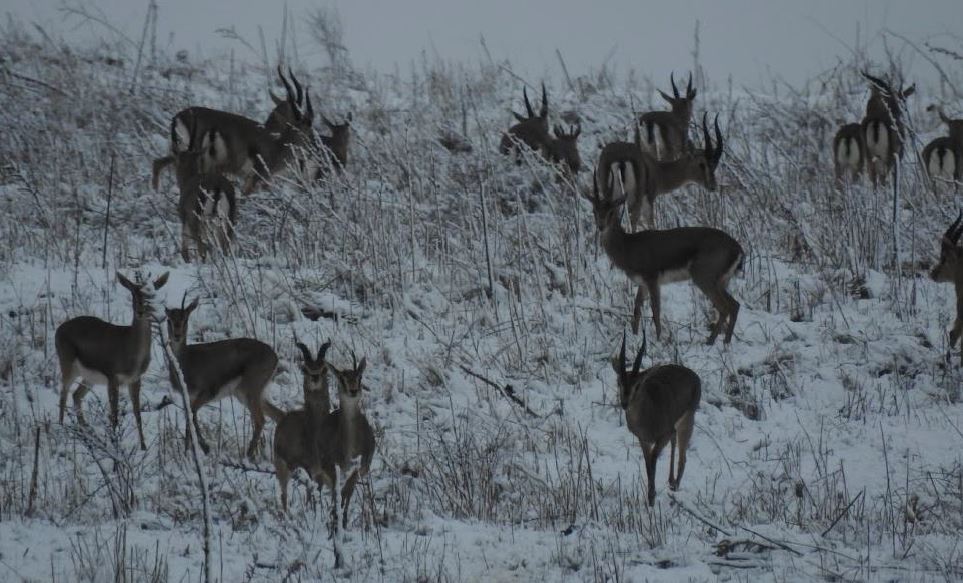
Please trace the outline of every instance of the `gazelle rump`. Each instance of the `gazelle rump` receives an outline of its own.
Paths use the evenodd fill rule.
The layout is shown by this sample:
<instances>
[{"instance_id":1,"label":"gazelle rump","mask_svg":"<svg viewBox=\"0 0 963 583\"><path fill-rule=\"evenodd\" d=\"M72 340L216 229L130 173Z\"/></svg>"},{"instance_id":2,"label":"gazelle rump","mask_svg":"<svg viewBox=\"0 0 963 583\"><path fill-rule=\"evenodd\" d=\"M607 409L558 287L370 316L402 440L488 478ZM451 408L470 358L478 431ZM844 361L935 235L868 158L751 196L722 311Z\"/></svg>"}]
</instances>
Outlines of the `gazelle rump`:
<instances>
[{"instance_id":1,"label":"gazelle rump","mask_svg":"<svg viewBox=\"0 0 963 583\"><path fill-rule=\"evenodd\" d=\"M951 137L937 137L925 146L921 155L926 173L934 190L938 190L940 186L951 185L955 189L961 178L961 159L963 159L959 146Z\"/></svg>"},{"instance_id":2,"label":"gazelle rump","mask_svg":"<svg viewBox=\"0 0 963 583\"><path fill-rule=\"evenodd\" d=\"M598 179L593 181L593 192L585 197L590 201L603 248L615 267L624 272L638 287L633 312L632 330L638 334L642 306L647 296L651 296L652 314L657 338L661 338L661 297L660 288L663 284L690 280L705 294L719 314L706 343L712 345L725 326L725 344L731 341L740 306L727 290L728 283L735 272L741 268L744 257L743 248L731 236L721 230L705 227L687 227L664 230L648 230L630 234L623 229L620 219L620 208L625 200L624 195L616 198L599 196Z\"/></svg>"},{"instance_id":3,"label":"gazelle rump","mask_svg":"<svg viewBox=\"0 0 963 583\"><path fill-rule=\"evenodd\" d=\"M906 99L915 92L915 85L905 88L901 86L897 91L889 83L864 71L861 73L870 83L871 94L867 102L865 114L861 124L866 164L869 177L874 187L886 183L888 173L893 169L896 159L902 156L905 129L902 117L905 106Z\"/></svg>"},{"instance_id":4,"label":"gazelle rump","mask_svg":"<svg viewBox=\"0 0 963 583\"><path fill-rule=\"evenodd\" d=\"M282 508L286 512L288 508L288 485L291 473L298 468L304 469L319 486L323 485L320 433L321 424L330 411L330 399L328 379L328 367L325 356L332 342L328 341L320 346L315 356L306 346L299 342L295 344L302 353L303 392L304 402L303 408L286 413L279 422L275 431L273 448L274 456L274 463L281 493Z\"/></svg>"},{"instance_id":5,"label":"gazelle rump","mask_svg":"<svg viewBox=\"0 0 963 583\"><path fill-rule=\"evenodd\" d=\"M643 452L647 478L647 499L649 506L654 506L655 494L656 463L665 445L671 442L669 478L668 482L671 490L677 491L685 469L687 448L693 432L695 414L701 399L701 380L697 374L687 367L675 364L657 365L644 370L640 369L646 348L645 339L634 361L631 371L626 369L626 342L624 333L619 355L612 363L619 387L620 404L625 413L627 426L633 435L638 439ZM678 450L678 474L675 466L676 452Z\"/></svg>"},{"instance_id":6,"label":"gazelle rump","mask_svg":"<svg viewBox=\"0 0 963 583\"><path fill-rule=\"evenodd\" d=\"M698 91L692 87L692 76L690 72L685 95L681 96L675 84L673 74L670 74L670 81L673 93L672 97L660 90L659 95L671 106L671 111L651 111L640 116L639 123L641 130L640 142L644 150L659 160L672 160L681 156L688 146L688 129L692 117L693 103Z\"/></svg>"},{"instance_id":7,"label":"gazelle rump","mask_svg":"<svg viewBox=\"0 0 963 583\"><path fill-rule=\"evenodd\" d=\"M164 273L152 282L132 282L117 271L118 281L132 294L133 322L128 326L112 324L91 316L75 317L61 324L55 332L55 345L61 372L61 389L59 399L59 421L63 422L70 387L79 377L81 384L72 396L78 420L83 421L82 400L93 385L107 385L111 425L117 427L119 414L119 387L127 384L136 423L141 449L146 449L142 425L140 403L141 378L148 368L150 360L152 312L150 302L155 292L163 287L168 279L169 273Z\"/></svg>"},{"instance_id":8,"label":"gazelle rump","mask_svg":"<svg viewBox=\"0 0 963 583\"><path fill-rule=\"evenodd\" d=\"M712 144L705 114L702 121L705 148L701 150L690 150L675 160L657 160L640 147L638 127L636 131L636 143L612 142L603 148L598 161L598 177L607 197L611 199L620 176L624 181L631 228L635 231L642 215L648 227L654 227L654 205L657 197L675 190L688 183L696 183L713 192L719 188L714 174L723 154L723 140L717 117L714 124L716 143Z\"/></svg>"},{"instance_id":9,"label":"gazelle rump","mask_svg":"<svg viewBox=\"0 0 963 583\"><path fill-rule=\"evenodd\" d=\"M187 344L188 325L190 316L199 304L196 297L188 306L177 309L166 309L167 325L172 350L183 375L191 401L188 423L193 422L200 446L207 453L209 448L201 433L196 412L205 405L225 396L232 395L245 405L250 412L252 424L252 435L247 451L248 457L253 459L265 421L265 413L277 422L284 413L268 401L265 396L268 384L271 380L278 362L277 354L270 346L258 340L247 338L239 338L199 344ZM173 387L179 390L180 380L172 364L168 362L169 375ZM189 444L190 429L185 427L185 443Z\"/></svg>"},{"instance_id":10,"label":"gazelle rump","mask_svg":"<svg viewBox=\"0 0 963 583\"><path fill-rule=\"evenodd\" d=\"M860 123L849 123L840 127L834 137L833 144L833 155L835 179L838 183L842 183L848 175L853 183L858 180L863 170L865 162L865 147L863 143L862 130Z\"/></svg>"}]
</instances>

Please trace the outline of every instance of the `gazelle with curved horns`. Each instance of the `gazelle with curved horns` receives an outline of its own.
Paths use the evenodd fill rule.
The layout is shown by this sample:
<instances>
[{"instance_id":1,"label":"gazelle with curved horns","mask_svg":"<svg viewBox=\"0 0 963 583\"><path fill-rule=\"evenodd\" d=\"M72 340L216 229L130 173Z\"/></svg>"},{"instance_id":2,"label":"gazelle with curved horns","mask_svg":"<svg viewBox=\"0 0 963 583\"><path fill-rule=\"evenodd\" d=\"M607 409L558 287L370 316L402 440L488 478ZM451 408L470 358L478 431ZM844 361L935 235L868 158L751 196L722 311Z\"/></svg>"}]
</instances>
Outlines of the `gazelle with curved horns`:
<instances>
[{"instance_id":1,"label":"gazelle with curved horns","mask_svg":"<svg viewBox=\"0 0 963 583\"><path fill-rule=\"evenodd\" d=\"M948 282L954 285L956 297L956 316L949 333L949 350L952 350L963 333L963 248L959 247L958 243L963 232L963 210L942 236L940 242L940 255L938 263L931 273L932 281L944 283ZM961 344L961 362L963 362L963 344ZM947 358L951 355L948 351Z\"/></svg>"},{"instance_id":2,"label":"gazelle with curved horns","mask_svg":"<svg viewBox=\"0 0 963 583\"><path fill-rule=\"evenodd\" d=\"M653 111L645 113L639 117L639 125L642 129L641 142L644 149L659 160L671 160L680 157L689 145L688 130L692 117L694 100L698 91L692 87L692 76L690 72L685 95L681 95L674 81L674 74L670 73L670 81L673 93L672 97L658 89L659 94L671 107L671 111Z\"/></svg>"},{"instance_id":3,"label":"gazelle with curved horns","mask_svg":"<svg viewBox=\"0 0 963 583\"><path fill-rule=\"evenodd\" d=\"M141 449L147 449L142 428L140 398L141 378L148 368L150 361L152 311L150 302L155 292L166 284L170 273L165 273L151 282L140 281L132 282L117 271L118 281L130 292L133 306L133 320L130 326L115 325L91 316L75 317L58 326L55 335L55 344L62 376L59 403L59 421L63 423L69 391L75 380L80 379L81 383L73 396L77 419L83 423L82 399L94 385L107 385L111 425L117 427L119 414L119 390L122 385L128 386Z\"/></svg>"},{"instance_id":4,"label":"gazelle with curved horns","mask_svg":"<svg viewBox=\"0 0 963 583\"><path fill-rule=\"evenodd\" d=\"M870 82L871 94L867 102L865 115L861 123L863 141L865 148L867 172L874 187L887 182L887 175L894 167L896 159L902 157L905 128L903 120L906 99L915 92L915 84L907 88L901 85L899 90L894 90L889 83L877 77L872 76L863 70L862 75Z\"/></svg>"},{"instance_id":5,"label":"gazelle with curved horns","mask_svg":"<svg viewBox=\"0 0 963 583\"><path fill-rule=\"evenodd\" d=\"M278 358L273 348L262 342L251 338L238 338L198 344L187 344L189 316L199 306L197 297L185 308L186 292L179 309L166 309L167 325L171 347L185 381L191 399L188 423L193 422L200 447L207 453L209 448L201 433L197 417L198 410L205 405L226 396L233 396L246 406L250 413L253 429L246 455L253 460L265 421L265 413L277 422L285 414L266 399L265 394L277 366ZM172 363L168 362L169 376L173 387L180 390L180 380ZM186 426L185 445L189 444L190 432Z\"/></svg>"},{"instance_id":6,"label":"gazelle with curved horns","mask_svg":"<svg viewBox=\"0 0 963 583\"><path fill-rule=\"evenodd\" d=\"M544 145L543 154L551 163L561 165L563 173L569 177L576 177L582 168L582 161L579 153L577 141L581 133L581 124L578 123L570 127L567 131L557 124L553 129L555 135Z\"/></svg>"},{"instance_id":7,"label":"gazelle with curved horns","mask_svg":"<svg viewBox=\"0 0 963 583\"><path fill-rule=\"evenodd\" d=\"M711 191L717 190L718 186L715 176L715 171L722 157L724 146L717 115L714 122L715 144L711 140L705 114L702 121L705 148L701 150L690 150L675 160L658 160L640 147L638 127L636 131L636 143L616 142L606 145L601 152L598 163L598 175L601 187L608 198L612 198L617 186L621 184L626 197L631 227L636 230L640 216L644 214L645 222L649 227L654 227L654 205L657 197L675 190L689 183L696 183Z\"/></svg>"},{"instance_id":8,"label":"gazelle with curved horns","mask_svg":"<svg viewBox=\"0 0 963 583\"><path fill-rule=\"evenodd\" d=\"M686 454L693 431L695 414L701 399L701 380L697 374L687 367L674 364L658 365L642 370L641 363L646 351L646 342L644 334L642 346L636 356L631 371L626 370L626 340L624 332L618 358L612 361L619 388L620 405L625 413L626 424L641 446L647 474L647 501L649 506L654 506L655 494L656 465L661 452L667 443L671 444L669 477L668 481L670 490L677 491L686 466ZM678 448L678 474L674 467Z\"/></svg>"},{"instance_id":9,"label":"gazelle with curved horns","mask_svg":"<svg viewBox=\"0 0 963 583\"><path fill-rule=\"evenodd\" d=\"M186 108L174 116L171 125L171 152L190 151L204 152L208 159L205 165L212 172L234 175L245 182L241 194L249 194L270 177L282 174L299 161L302 149L310 149L314 143L312 124L314 112L308 87L304 89L289 70L295 90L279 68L278 72L287 92L287 108L275 108L268 120L269 126L237 114L198 106ZM155 167L169 158L173 164L173 156L156 160Z\"/></svg>"},{"instance_id":10,"label":"gazelle with curved horns","mask_svg":"<svg viewBox=\"0 0 963 583\"><path fill-rule=\"evenodd\" d=\"M599 195L599 181L595 179L591 193L583 195L591 204L603 248L613 264L639 286L634 303L632 327L634 333L638 333L642 307L647 296L651 296L652 314L657 338L661 338L661 285L689 280L701 290L719 313L719 318L713 325L706 344L713 344L721 331L725 329L725 344L731 343L740 305L726 289L731 278L742 266L745 251L730 235L718 229L705 227L686 227L664 230L648 230L630 234L623 229L620 219L620 207L625 201L625 195L615 198Z\"/></svg>"},{"instance_id":11,"label":"gazelle with curved horns","mask_svg":"<svg viewBox=\"0 0 963 583\"><path fill-rule=\"evenodd\" d=\"M523 95L526 112L524 116L513 111L512 112L518 123L510 127L501 139L499 150L502 154L508 154L516 151L521 143L536 151L543 151L551 139L549 134L547 90L542 82L542 104L537 116L527 96L527 91L523 86Z\"/></svg>"},{"instance_id":12,"label":"gazelle with curved horns","mask_svg":"<svg viewBox=\"0 0 963 583\"><path fill-rule=\"evenodd\" d=\"M833 157L835 178L838 184L842 184L848 174L853 182L857 181L862 173L865 163L865 148L863 143L862 130L860 123L849 123L840 127L834 137L833 144Z\"/></svg>"}]
</instances>

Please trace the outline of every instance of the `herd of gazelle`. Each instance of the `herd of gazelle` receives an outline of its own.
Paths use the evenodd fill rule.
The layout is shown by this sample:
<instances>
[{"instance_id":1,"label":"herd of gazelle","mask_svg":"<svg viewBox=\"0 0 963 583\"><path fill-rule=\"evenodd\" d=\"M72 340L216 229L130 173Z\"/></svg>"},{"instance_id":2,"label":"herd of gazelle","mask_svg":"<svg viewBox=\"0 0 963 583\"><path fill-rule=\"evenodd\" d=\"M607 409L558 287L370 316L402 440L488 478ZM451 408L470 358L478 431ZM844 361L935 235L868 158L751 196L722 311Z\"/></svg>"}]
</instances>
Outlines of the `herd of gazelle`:
<instances>
[{"instance_id":1,"label":"herd of gazelle","mask_svg":"<svg viewBox=\"0 0 963 583\"><path fill-rule=\"evenodd\" d=\"M722 333L726 344L731 342L740 307L726 287L746 256L741 245L724 231L703 226L655 230L655 199L690 183L717 191L716 171L723 153L723 137L716 117L710 130L708 112L700 119L704 148L696 149L688 137L696 94L691 78L683 95L670 76L673 95L659 91L672 110L647 112L638 118L632 142L615 141L602 147L589 189L579 189L590 203L603 249L613 265L638 285L631 324L638 335L644 301L650 300L656 338L662 338L661 285L690 279L719 312L706 341L711 346ZM365 358L342 371L327 362L328 341L314 354L301 342L304 408L285 413L267 400L266 393L279 361L274 348L251 337L188 345L188 320L199 304L196 300L165 312L173 362L167 362L172 386L179 389L182 377L191 400L188 418L205 453L209 450L196 418L199 408L220 398L234 395L249 411L253 428L246 455L254 457L267 416L276 422L273 456L284 511L288 509L288 483L292 472L301 467L318 485L332 490L332 520L347 525L347 508L358 479L368 473L376 445L374 433L360 407ZM241 193L247 196L266 180L294 171L312 180L346 166L351 117L338 125L321 116L331 135L316 138L312 127L314 112L309 93L289 71L290 81L279 68L286 98L270 94L275 106L264 124L233 113L200 107L183 109L171 120L171 154L154 161L152 183L157 190L160 171L173 164L179 192L178 212L182 223L181 255L188 262L191 243L205 261L211 242L225 250L233 239L238 200L232 178L242 181ZM167 273L152 281L130 281L118 272L118 280L131 294L134 321L126 327L86 315L60 324L54 337L62 375L58 414L62 423L71 386L81 381L73 397L77 420L83 423L82 400L92 385L107 385L111 424L118 425L120 386L128 386L141 448L146 449L140 406L141 378L149 367L154 294L167 283ZM669 486L678 489L701 395L701 380L692 370L672 363L641 370L646 344L644 340L631 368L627 368L625 336L613 366L628 427L641 443L647 478L647 502L654 505L656 462L665 444L671 444ZM864 73L872 91L862 123L843 125L832 142L836 179L858 178L865 168L874 184L883 182L904 146L903 107L915 87L893 89L888 82ZM548 96L544 84L537 114L523 90L526 113L502 137L499 150L506 155L527 147L559 166L573 179L583 167L577 145L582 126L556 127L550 135ZM934 180L959 181L963 140L963 120L949 119L939 107L932 108L950 128L949 136L932 141L921 154L928 174ZM963 333L963 250L956 245L963 231L963 212L942 237L940 262L930 275L936 281L955 283L958 298L957 317L949 334L952 348ZM332 410L328 375L336 377L340 408ZM622 225L622 205L626 205L631 233Z\"/></svg>"}]
</instances>

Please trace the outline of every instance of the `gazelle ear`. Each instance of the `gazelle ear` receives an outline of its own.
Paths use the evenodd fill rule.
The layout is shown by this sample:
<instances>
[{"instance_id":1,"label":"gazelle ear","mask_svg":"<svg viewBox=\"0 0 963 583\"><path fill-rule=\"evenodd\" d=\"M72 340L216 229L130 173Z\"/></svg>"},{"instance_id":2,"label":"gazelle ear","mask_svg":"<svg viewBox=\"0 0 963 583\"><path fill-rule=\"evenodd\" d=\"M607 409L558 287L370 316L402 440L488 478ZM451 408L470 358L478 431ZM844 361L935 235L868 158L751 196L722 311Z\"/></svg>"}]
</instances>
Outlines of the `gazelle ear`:
<instances>
[{"instance_id":1,"label":"gazelle ear","mask_svg":"<svg viewBox=\"0 0 963 583\"><path fill-rule=\"evenodd\" d=\"M117 270L116 275L120 284L129 290L133 291L139 287L135 285L118 271Z\"/></svg>"},{"instance_id":2,"label":"gazelle ear","mask_svg":"<svg viewBox=\"0 0 963 583\"><path fill-rule=\"evenodd\" d=\"M657 91L662 98L667 102L671 104L673 102L673 98L661 90L657 90Z\"/></svg>"},{"instance_id":3,"label":"gazelle ear","mask_svg":"<svg viewBox=\"0 0 963 583\"><path fill-rule=\"evenodd\" d=\"M311 354L307 346L300 342L296 342L296 347L301 351L303 358L304 362L307 363L311 362L312 360Z\"/></svg>"},{"instance_id":4,"label":"gazelle ear","mask_svg":"<svg viewBox=\"0 0 963 583\"><path fill-rule=\"evenodd\" d=\"M512 111L513 116L515 117L517 121L522 122L524 122L528 120L526 117L514 111Z\"/></svg>"},{"instance_id":5,"label":"gazelle ear","mask_svg":"<svg viewBox=\"0 0 963 583\"><path fill-rule=\"evenodd\" d=\"M186 313L189 314L191 313L198 307L199 303L199 298L195 297L192 301L187 307L186 309Z\"/></svg>"},{"instance_id":6,"label":"gazelle ear","mask_svg":"<svg viewBox=\"0 0 963 583\"><path fill-rule=\"evenodd\" d=\"M153 281L153 286L155 290L162 288L167 282L169 277L169 272L166 272Z\"/></svg>"},{"instance_id":7,"label":"gazelle ear","mask_svg":"<svg viewBox=\"0 0 963 583\"><path fill-rule=\"evenodd\" d=\"M275 106L280 106L286 102L286 100L277 96L273 91L269 89L269 95Z\"/></svg>"},{"instance_id":8,"label":"gazelle ear","mask_svg":"<svg viewBox=\"0 0 963 583\"><path fill-rule=\"evenodd\" d=\"M916 90L916 85L915 83L903 91L902 94L903 98L909 97L910 96L914 94Z\"/></svg>"},{"instance_id":9,"label":"gazelle ear","mask_svg":"<svg viewBox=\"0 0 963 583\"><path fill-rule=\"evenodd\" d=\"M366 367L366 357L362 357L361 361L359 362L358 367L356 371L359 377L362 373L363 373Z\"/></svg>"}]
</instances>

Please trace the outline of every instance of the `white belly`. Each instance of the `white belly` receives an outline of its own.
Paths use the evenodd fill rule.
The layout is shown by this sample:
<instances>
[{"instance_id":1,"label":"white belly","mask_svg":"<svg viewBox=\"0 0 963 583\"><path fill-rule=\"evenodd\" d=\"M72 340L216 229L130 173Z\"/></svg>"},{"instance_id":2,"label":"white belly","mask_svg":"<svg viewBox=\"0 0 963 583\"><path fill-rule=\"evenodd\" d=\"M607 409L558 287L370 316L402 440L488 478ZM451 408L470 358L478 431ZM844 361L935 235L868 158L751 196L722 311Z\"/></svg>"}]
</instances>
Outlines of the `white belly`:
<instances>
[{"instance_id":1,"label":"white belly","mask_svg":"<svg viewBox=\"0 0 963 583\"><path fill-rule=\"evenodd\" d=\"M658 280L660 284L666 284L690 280L691 277L688 265L682 268L673 269L662 272L659 276Z\"/></svg>"},{"instance_id":2,"label":"white belly","mask_svg":"<svg viewBox=\"0 0 963 583\"><path fill-rule=\"evenodd\" d=\"M73 379L80 379L81 383L89 387L100 386L108 386L108 377L100 371L86 367L78 360L75 360L72 369L72 375ZM129 375L117 375L119 385L128 385L134 378Z\"/></svg>"},{"instance_id":3,"label":"white belly","mask_svg":"<svg viewBox=\"0 0 963 583\"><path fill-rule=\"evenodd\" d=\"M241 381L241 377L238 377L226 383L219 388L216 395L215 400L218 400L229 396L236 395L236 390L239 385Z\"/></svg>"}]
</instances>

